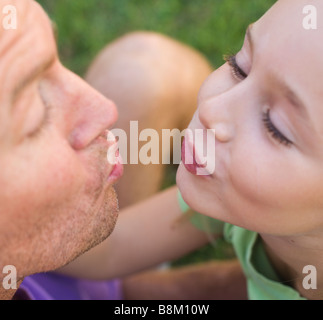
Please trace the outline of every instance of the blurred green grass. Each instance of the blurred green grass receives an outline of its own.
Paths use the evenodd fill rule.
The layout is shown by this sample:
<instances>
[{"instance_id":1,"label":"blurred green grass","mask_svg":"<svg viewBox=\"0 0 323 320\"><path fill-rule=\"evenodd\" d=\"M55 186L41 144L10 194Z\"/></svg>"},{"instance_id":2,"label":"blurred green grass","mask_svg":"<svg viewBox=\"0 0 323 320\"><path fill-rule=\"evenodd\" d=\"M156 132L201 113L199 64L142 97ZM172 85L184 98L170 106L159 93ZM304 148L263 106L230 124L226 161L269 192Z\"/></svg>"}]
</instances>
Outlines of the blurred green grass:
<instances>
[{"instance_id":1,"label":"blurred green grass","mask_svg":"<svg viewBox=\"0 0 323 320\"><path fill-rule=\"evenodd\" d=\"M263 14L276 0L199 0L115 0L37 0L57 24L59 33L58 43L61 61L69 68L79 75L83 75L90 62L100 50L109 42L128 32L136 30L149 30L163 33L192 46L204 54L214 66L222 65L222 57L224 53L237 51L241 46L243 41L245 30L249 23L253 22L260 18Z\"/></svg>"},{"instance_id":2,"label":"blurred green grass","mask_svg":"<svg viewBox=\"0 0 323 320\"><path fill-rule=\"evenodd\" d=\"M247 26L261 17L276 0L199 0L82 0L37 0L56 24L58 29L58 47L61 61L67 67L82 77L91 61L102 48L108 43L128 32L139 30L146 30L160 32L194 47L207 57L213 66L217 67L223 64L223 54L236 52L241 48ZM179 266L214 259L224 259L234 257L232 247L220 238L216 243L215 247L211 244L193 253L174 262L172 266ZM170 167L169 173L166 178L165 185L174 184L174 168Z\"/></svg>"}]
</instances>

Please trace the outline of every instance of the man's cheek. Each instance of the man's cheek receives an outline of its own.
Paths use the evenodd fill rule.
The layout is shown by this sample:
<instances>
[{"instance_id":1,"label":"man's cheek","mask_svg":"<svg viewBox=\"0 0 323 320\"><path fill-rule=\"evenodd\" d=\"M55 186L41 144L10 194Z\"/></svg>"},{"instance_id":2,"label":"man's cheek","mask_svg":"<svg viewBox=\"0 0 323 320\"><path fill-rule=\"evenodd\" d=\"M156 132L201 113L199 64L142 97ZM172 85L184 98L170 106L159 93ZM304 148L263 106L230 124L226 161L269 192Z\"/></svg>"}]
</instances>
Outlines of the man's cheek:
<instances>
[{"instance_id":1,"label":"man's cheek","mask_svg":"<svg viewBox=\"0 0 323 320\"><path fill-rule=\"evenodd\" d=\"M53 156L43 160L41 166L41 170L34 171L34 180L38 181L35 190L43 190L43 203L49 203L60 206L64 203L70 203L82 201L94 201L103 190L105 176L106 164L99 160L102 158L102 154L98 152L88 152L80 154L69 148L60 148L56 147L57 152Z\"/></svg>"},{"instance_id":2,"label":"man's cheek","mask_svg":"<svg viewBox=\"0 0 323 320\"><path fill-rule=\"evenodd\" d=\"M56 154L50 157L46 156L50 153L42 154L27 162L21 161L17 161L6 170L4 180L7 182L5 196L9 203L11 201L11 207L15 207L20 204L27 208L39 208L46 204L52 206L59 204L76 196L82 188L84 176L84 170L76 160L78 160L69 154L58 149Z\"/></svg>"},{"instance_id":3,"label":"man's cheek","mask_svg":"<svg viewBox=\"0 0 323 320\"><path fill-rule=\"evenodd\" d=\"M106 179L107 181L109 171L112 170L112 165L108 165L106 158L106 150L94 147L87 148L87 150L77 154L78 160L82 167L84 171L84 181L83 185L85 190L85 193L90 194L94 194L98 192L100 193L106 184Z\"/></svg>"},{"instance_id":4,"label":"man's cheek","mask_svg":"<svg viewBox=\"0 0 323 320\"><path fill-rule=\"evenodd\" d=\"M34 172L34 179L39 179L39 181L35 187L41 190L44 188L44 199L52 203L57 201L59 204L63 200L71 199L81 192L86 178L86 173L83 166L73 154L65 153L61 152L43 162L42 167L42 171Z\"/></svg>"}]
</instances>

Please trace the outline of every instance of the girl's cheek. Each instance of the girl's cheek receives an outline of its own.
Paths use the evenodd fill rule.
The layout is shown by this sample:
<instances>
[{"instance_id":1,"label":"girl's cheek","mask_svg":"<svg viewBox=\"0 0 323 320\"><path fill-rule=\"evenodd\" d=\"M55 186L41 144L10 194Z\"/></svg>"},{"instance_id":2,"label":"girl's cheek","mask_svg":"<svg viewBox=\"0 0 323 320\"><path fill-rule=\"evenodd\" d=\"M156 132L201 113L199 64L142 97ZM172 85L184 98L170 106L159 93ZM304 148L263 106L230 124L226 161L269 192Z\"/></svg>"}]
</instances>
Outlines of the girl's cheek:
<instances>
[{"instance_id":1,"label":"girl's cheek","mask_svg":"<svg viewBox=\"0 0 323 320\"><path fill-rule=\"evenodd\" d=\"M228 170L228 179L231 183L232 188L239 198L248 203L257 205L270 203L270 188L268 188L268 182L270 182L270 177L272 177L272 173L270 169L268 154L267 155L268 160L267 161L262 152L265 152L254 142L240 147L236 144L237 149L231 153L230 166Z\"/></svg>"}]
</instances>

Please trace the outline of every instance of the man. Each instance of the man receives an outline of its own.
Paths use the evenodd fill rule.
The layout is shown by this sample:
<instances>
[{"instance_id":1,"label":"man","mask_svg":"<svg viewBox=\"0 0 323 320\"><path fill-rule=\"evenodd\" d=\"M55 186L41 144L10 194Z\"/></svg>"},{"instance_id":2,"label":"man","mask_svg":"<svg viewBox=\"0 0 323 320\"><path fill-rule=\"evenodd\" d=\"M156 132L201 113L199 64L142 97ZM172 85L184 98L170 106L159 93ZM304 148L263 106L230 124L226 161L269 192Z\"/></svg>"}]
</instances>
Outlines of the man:
<instances>
[{"instance_id":1,"label":"man","mask_svg":"<svg viewBox=\"0 0 323 320\"><path fill-rule=\"evenodd\" d=\"M0 271L10 264L16 268L18 285L29 275L59 268L107 238L114 228L118 214L118 206L113 184L120 178L122 171L121 166L107 163L106 152L113 142L106 142L107 130L114 125L127 128L130 120L142 120L141 126L159 129L177 127L183 129L195 108L195 101L198 89L203 80L210 72L209 64L194 51L176 42L155 34L137 33L125 37L105 49L90 69L87 80L104 94L99 93L77 76L65 68L59 62L55 40L49 19L40 6L33 0L0 0L0 6L12 5L16 8L18 29L10 30L0 28L1 110L0 123L0 182L2 186L0 194ZM122 207L149 196L159 189L164 166L147 169L143 166L128 166L124 181L119 186ZM0 273L0 299L11 299L17 290L2 286L6 273ZM106 96L116 101L121 115L118 124L116 106ZM138 188L139 177L146 187ZM187 89L183 95L183 86ZM182 72L178 73L179 66Z\"/></svg>"},{"instance_id":2,"label":"man","mask_svg":"<svg viewBox=\"0 0 323 320\"><path fill-rule=\"evenodd\" d=\"M107 129L113 125L118 117L115 105L61 65L58 59L55 41L49 20L38 4L33 1L0 1L1 7L9 4L14 5L17 10L18 29L14 30L0 29L0 64L2 78L1 95L1 130L0 159L2 171L0 177L2 187L0 197L1 208L0 229L1 256L0 271L8 264L16 267L18 284L26 276L33 273L54 269L66 263L106 238L112 231L116 222L118 209L116 195L112 186L118 177L113 174L114 166L107 163L106 156L108 145L103 136ZM0 286L1 298L11 298L15 290L6 290Z\"/></svg>"}]
</instances>

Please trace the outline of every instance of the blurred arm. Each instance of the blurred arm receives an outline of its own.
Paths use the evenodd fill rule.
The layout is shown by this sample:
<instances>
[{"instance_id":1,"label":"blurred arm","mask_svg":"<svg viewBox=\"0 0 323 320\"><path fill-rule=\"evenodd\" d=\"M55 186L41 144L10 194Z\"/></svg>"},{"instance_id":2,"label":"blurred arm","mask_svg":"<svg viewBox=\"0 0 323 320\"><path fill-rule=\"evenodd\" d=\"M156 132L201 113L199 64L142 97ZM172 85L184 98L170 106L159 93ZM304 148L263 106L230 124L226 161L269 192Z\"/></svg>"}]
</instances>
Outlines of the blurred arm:
<instances>
[{"instance_id":1,"label":"blurred arm","mask_svg":"<svg viewBox=\"0 0 323 320\"><path fill-rule=\"evenodd\" d=\"M164 271L155 270L137 274L124 278L122 282L122 288L125 300L248 300L246 279L242 269L238 260L234 259L224 261L216 260L202 263L189 265L178 268L174 268Z\"/></svg>"},{"instance_id":2,"label":"blurred arm","mask_svg":"<svg viewBox=\"0 0 323 320\"><path fill-rule=\"evenodd\" d=\"M177 199L177 187L173 187L156 195L151 198L140 203L127 208L121 211L115 229L109 238L65 267L60 269L60 272L70 276L83 277L90 279L108 279L124 276L150 268L166 261L171 261L192 251L206 244L208 240L204 232L198 230L190 223L189 219L182 219L183 215L180 209Z\"/></svg>"}]
</instances>

